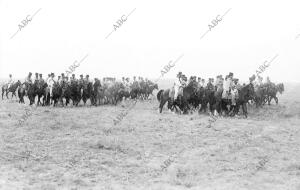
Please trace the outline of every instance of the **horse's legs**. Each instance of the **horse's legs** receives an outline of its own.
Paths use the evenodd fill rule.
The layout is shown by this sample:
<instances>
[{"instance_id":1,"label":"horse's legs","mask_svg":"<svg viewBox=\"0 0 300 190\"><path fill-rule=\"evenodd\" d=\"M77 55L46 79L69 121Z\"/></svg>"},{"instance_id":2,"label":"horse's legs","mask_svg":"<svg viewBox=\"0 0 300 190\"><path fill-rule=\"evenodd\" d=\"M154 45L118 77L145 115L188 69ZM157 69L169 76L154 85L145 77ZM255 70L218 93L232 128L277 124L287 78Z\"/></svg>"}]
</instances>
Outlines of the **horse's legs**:
<instances>
[{"instance_id":1,"label":"horse's legs","mask_svg":"<svg viewBox=\"0 0 300 190\"><path fill-rule=\"evenodd\" d=\"M247 107L245 103L242 104L243 113L247 119Z\"/></svg>"},{"instance_id":2,"label":"horse's legs","mask_svg":"<svg viewBox=\"0 0 300 190\"><path fill-rule=\"evenodd\" d=\"M275 96L274 98L276 102L277 105L278 103L278 98Z\"/></svg>"},{"instance_id":3,"label":"horse's legs","mask_svg":"<svg viewBox=\"0 0 300 190\"><path fill-rule=\"evenodd\" d=\"M162 112L163 107L166 102L167 101L162 98L160 102L159 109L159 113L163 113Z\"/></svg>"}]
</instances>

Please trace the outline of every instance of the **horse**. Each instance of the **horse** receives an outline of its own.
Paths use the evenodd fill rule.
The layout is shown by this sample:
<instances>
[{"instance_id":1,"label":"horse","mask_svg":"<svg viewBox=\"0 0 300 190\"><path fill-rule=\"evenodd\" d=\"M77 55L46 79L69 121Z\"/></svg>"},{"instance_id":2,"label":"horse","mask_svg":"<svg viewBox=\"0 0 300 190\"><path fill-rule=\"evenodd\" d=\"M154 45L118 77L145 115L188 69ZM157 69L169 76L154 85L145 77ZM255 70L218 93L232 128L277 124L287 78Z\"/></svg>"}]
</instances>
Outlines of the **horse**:
<instances>
[{"instance_id":1,"label":"horse","mask_svg":"<svg viewBox=\"0 0 300 190\"><path fill-rule=\"evenodd\" d=\"M71 95L70 93L73 104L73 106L76 105L77 107L81 99L81 93L80 88L78 82L79 81L74 81L76 80L72 81L71 82L71 87L70 85Z\"/></svg>"},{"instance_id":2,"label":"horse","mask_svg":"<svg viewBox=\"0 0 300 190\"><path fill-rule=\"evenodd\" d=\"M24 82L23 85L22 83L18 89L18 91L19 103L21 103L25 104L24 99L25 94L26 96L26 85Z\"/></svg>"},{"instance_id":3,"label":"horse","mask_svg":"<svg viewBox=\"0 0 300 190\"><path fill-rule=\"evenodd\" d=\"M161 89L157 94L157 100L158 100L160 104L159 105L159 113L162 113L162 109L166 102L168 102L168 106L167 106L169 110L171 110L173 106L177 111L177 108L175 104L171 105L171 97L170 93L173 93L174 95L174 90L168 89L165 90Z\"/></svg>"},{"instance_id":4,"label":"horse","mask_svg":"<svg viewBox=\"0 0 300 190\"><path fill-rule=\"evenodd\" d=\"M13 96L18 97L16 96L16 92L17 88L21 85L21 83L19 80L15 83L13 83L8 89L8 84L3 85L2 88L2 99L3 101L3 96L5 92L6 94L7 100L8 98L8 93L11 92L12 92L12 94L11 98L13 98Z\"/></svg>"},{"instance_id":5,"label":"horse","mask_svg":"<svg viewBox=\"0 0 300 190\"><path fill-rule=\"evenodd\" d=\"M62 88L59 84L58 82L54 82L52 89L52 96L53 106L55 107L59 101L62 95Z\"/></svg>"},{"instance_id":6,"label":"horse","mask_svg":"<svg viewBox=\"0 0 300 190\"><path fill-rule=\"evenodd\" d=\"M278 92L281 94L284 92L284 84L282 83L276 85L272 83L267 90L267 97L268 105L270 105L272 99L276 100L275 101L277 105L278 104L278 100L277 96L276 96Z\"/></svg>"},{"instance_id":7,"label":"horse","mask_svg":"<svg viewBox=\"0 0 300 190\"><path fill-rule=\"evenodd\" d=\"M160 90L157 95L157 98L160 103L159 108L159 112L162 113L162 109L165 103L168 102L168 108L172 110L174 107L177 111L177 105L181 111L183 111L184 114L186 114L190 108L189 103L192 97L194 97L196 93L195 92L196 90L193 85L188 85L185 87L183 87L182 92L177 95L179 96L175 99L172 98L173 90L168 89L166 90Z\"/></svg>"},{"instance_id":8,"label":"horse","mask_svg":"<svg viewBox=\"0 0 300 190\"><path fill-rule=\"evenodd\" d=\"M94 91L93 93L95 97L94 103L96 106L99 105L104 104L105 96L104 92L105 90L103 86L101 84L100 80L96 80L94 84Z\"/></svg>"},{"instance_id":9,"label":"horse","mask_svg":"<svg viewBox=\"0 0 300 190\"><path fill-rule=\"evenodd\" d=\"M26 89L25 93L27 90L27 95L30 102L29 106L30 105L31 105L35 103L35 98L37 94L38 88L38 86L36 84L32 83L26 83L25 81L25 87L26 85L25 91Z\"/></svg>"},{"instance_id":10,"label":"horse","mask_svg":"<svg viewBox=\"0 0 300 190\"><path fill-rule=\"evenodd\" d=\"M66 99L65 104L66 107L70 102L71 96L71 87L66 81L62 81L64 82L61 85L62 92L61 94L60 101L62 106L63 104L63 98L65 98Z\"/></svg>"},{"instance_id":11,"label":"horse","mask_svg":"<svg viewBox=\"0 0 300 190\"><path fill-rule=\"evenodd\" d=\"M91 100L91 104L93 104L92 100L93 101L92 97L93 89L93 87L92 82L90 82L87 84L85 83L80 86L80 89L82 89L82 99L84 103L85 106L86 104L87 99L90 99Z\"/></svg>"},{"instance_id":12,"label":"horse","mask_svg":"<svg viewBox=\"0 0 300 190\"><path fill-rule=\"evenodd\" d=\"M240 89L238 89L238 97L236 100L236 106L233 106L231 100L232 99L222 99L221 104L221 108L226 111L226 115L227 114L232 111L231 117L232 116L233 116L239 112L239 109L241 105L242 107L243 113L246 119L248 114L247 109L247 104L249 100L253 99L255 95L253 83L249 83L249 84L245 86ZM228 111L227 106L228 105L230 105L230 109Z\"/></svg>"}]
</instances>

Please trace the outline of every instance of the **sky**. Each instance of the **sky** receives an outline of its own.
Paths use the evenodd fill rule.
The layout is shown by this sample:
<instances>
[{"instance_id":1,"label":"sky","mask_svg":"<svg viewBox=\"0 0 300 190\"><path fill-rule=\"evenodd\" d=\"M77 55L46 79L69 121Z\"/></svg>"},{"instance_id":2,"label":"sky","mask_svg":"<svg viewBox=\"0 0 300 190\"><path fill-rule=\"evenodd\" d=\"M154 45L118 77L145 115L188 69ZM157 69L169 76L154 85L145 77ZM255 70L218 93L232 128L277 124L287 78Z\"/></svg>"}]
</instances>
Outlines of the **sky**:
<instances>
[{"instance_id":1,"label":"sky","mask_svg":"<svg viewBox=\"0 0 300 190\"><path fill-rule=\"evenodd\" d=\"M163 77L168 78L175 78L179 71L188 76L194 75L204 78L215 77L220 74L224 76L231 72L242 81L248 80L266 60L269 66L262 72L261 77L269 76L272 82L300 82L299 70L300 56L300 2L296 0L279 1L261 0L242 1L232 0L225 1L217 0L202 1L198 0L154 0L148 1L138 0L112 0L108 1L84 0L54 0L50 1L40 0L0 0L0 78L7 78L10 73L16 78L25 78L29 72L47 74L53 72L57 75L66 71L75 62L85 58L73 72L76 76L89 74L91 78L141 76L151 78L159 78L164 67L181 57L175 64ZM26 17L32 19L20 31L18 26ZM209 31L209 26L216 17L223 19ZM119 27L114 27L120 18L127 18Z\"/></svg>"}]
</instances>

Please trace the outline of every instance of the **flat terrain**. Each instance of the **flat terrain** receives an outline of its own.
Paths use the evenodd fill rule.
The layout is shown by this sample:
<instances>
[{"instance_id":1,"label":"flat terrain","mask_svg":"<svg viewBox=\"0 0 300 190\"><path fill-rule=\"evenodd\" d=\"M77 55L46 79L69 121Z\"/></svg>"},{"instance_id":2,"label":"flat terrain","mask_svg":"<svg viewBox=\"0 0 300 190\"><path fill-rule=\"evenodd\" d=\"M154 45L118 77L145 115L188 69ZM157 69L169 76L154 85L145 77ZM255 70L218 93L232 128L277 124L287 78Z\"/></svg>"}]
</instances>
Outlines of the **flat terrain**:
<instances>
[{"instance_id":1,"label":"flat terrain","mask_svg":"<svg viewBox=\"0 0 300 190\"><path fill-rule=\"evenodd\" d=\"M209 114L175 115L164 110L162 114L157 113L158 103L155 99L147 101L139 101L117 125L113 125L113 121L120 114L127 111L133 102L129 101L117 106L83 107L31 107L19 104L14 100L6 100L0 101L0 189L95 189L99 190L104 189L151 189L155 190L182 189L225 189L232 190L236 189L267 190L300 190L300 85L286 85L284 94L279 96L279 104L264 107L259 109L249 106L249 116L247 120L241 116L234 118L219 118L209 126ZM17 124L22 116L26 115L25 106L31 110L23 123ZM171 161L163 163L172 156ZM163 171L161 165L166 167Z\"/></svg>"}]
</instances>

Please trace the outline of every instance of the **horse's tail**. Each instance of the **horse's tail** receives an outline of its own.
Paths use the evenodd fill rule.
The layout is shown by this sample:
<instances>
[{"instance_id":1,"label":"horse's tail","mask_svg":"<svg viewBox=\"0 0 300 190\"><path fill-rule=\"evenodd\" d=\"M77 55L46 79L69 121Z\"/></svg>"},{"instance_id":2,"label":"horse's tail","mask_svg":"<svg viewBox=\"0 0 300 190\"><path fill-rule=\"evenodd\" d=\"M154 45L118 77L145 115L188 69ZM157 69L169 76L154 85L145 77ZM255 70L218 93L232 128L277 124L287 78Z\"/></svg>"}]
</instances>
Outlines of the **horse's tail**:
<instances>
[{"instance_id":1,"label":"horse's tail","mask_svg":"<svg viewBox=\"0 0 300 190\"><path fill-rule=\"evenodd\" d=\"M161 90L157 93L157 98L159 102L161 98L161 94L162 94L164 90L163 89Z\"/></svg>"}]
</instances>

